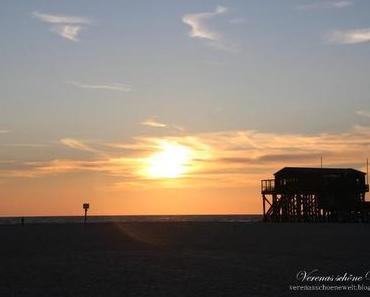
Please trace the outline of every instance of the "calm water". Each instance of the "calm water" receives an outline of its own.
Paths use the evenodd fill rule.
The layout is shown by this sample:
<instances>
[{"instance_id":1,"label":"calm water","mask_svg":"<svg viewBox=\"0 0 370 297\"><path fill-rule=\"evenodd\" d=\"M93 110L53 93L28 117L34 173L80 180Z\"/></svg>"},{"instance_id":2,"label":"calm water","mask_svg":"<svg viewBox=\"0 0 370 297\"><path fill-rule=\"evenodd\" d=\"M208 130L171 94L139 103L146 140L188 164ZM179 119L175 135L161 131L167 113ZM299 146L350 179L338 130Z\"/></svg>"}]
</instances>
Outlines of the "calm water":
<instances>
[{"instance_id":1,"label":"calm water","mask_svg":"<svg viewBox=\"0 0 370 297\"><path fill-rule=\"evenodd\" d=\"M173 222L257 222L262 220L262 215L150 215L148 216L88 216L88 223L115 222L166 222L164 221ZM53 217L25 217L25 223L83 223L83 216L55 216ZM0 224L20 224L20 217L0 217Z\"/></svg>"}]
</instances>

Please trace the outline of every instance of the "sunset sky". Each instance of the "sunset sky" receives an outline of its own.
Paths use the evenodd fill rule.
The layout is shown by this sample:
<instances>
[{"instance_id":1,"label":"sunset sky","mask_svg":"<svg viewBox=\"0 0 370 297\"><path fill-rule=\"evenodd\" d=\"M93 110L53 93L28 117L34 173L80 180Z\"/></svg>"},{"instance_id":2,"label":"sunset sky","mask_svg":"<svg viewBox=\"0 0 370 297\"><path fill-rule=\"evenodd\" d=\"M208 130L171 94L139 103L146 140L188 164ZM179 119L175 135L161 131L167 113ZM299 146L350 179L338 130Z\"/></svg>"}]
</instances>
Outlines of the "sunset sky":
<instances>
[{"instance_id":1,"label":"sunset sky","mask_svg":"<svg viewBox=\"0 0 370 297\"><path fill-rule=\"evenodd\" d=\"M5 1L0 4L0 215L76 215L82 213L82 203L86 201L91 203L91 214L228 214L261 212L260 179L271 178L273 173L285 166L320 166L320 155L326 167L351 167L365 171L366 159L370 154L370 1L257 0L223 1L200 0L70 1Z\"/></svg>"}]
</instances>

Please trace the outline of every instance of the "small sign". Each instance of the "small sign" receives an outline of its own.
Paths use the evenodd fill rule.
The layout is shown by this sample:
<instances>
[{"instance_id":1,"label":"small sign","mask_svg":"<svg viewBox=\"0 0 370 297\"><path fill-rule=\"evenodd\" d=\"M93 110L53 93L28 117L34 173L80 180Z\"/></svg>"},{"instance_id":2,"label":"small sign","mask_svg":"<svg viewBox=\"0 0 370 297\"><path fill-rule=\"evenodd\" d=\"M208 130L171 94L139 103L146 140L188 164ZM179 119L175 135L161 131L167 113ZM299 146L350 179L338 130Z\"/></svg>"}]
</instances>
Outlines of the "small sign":
<instances>
[{"instance_id":1,"label":"small sign","mask_svg":"<svg viewBox=\"0 0 370 297\"><path fill-rule=\"evenodd\" d=\"M83 203L83 209L87 210L88 208L89 210L89 203Z\"/></svg>"}]
</instances>

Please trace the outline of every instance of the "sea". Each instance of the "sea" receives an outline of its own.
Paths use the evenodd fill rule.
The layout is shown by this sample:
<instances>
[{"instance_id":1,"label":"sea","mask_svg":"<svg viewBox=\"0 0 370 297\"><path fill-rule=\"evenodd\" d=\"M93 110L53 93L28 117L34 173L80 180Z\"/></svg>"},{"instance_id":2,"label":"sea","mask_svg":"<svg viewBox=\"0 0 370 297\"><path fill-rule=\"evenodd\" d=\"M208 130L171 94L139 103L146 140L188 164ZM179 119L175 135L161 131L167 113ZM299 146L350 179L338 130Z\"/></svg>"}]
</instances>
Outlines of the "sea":
<instances>
[{"instance_id":1,"label":"sea","mask_svg":"<svg viewBox=\"0 0 370 297\"><path fill-rule=\"evenodd\" d=\"M87 216L87 223L97 223L120 222L215 222L232 223L236 222L247 223L258 222L262 221L262 215L123 215L101 216ZM84 216L31 216L29 217L23 217L24 224L57 223L63 224L68 223L84 223ZM22 217L0 217L0 225L9 224L21 224L22 220Z\"/></svg>"}]
</instances>

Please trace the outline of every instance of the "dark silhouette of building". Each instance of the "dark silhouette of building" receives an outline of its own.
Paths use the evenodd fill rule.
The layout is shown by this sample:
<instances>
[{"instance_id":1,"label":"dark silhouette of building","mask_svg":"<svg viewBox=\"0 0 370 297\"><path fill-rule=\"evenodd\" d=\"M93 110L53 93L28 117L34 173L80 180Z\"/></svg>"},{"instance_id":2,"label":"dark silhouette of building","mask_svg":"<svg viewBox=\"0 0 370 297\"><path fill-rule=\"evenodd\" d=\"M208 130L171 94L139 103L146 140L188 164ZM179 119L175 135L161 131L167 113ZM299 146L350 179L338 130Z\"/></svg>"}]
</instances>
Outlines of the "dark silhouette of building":
<instances>
[{"instance_id":1,"label":"dark silhouette of building","mask_svg":"<svg viewBox=\"0 0 370 297\"><path fill-rule=\"evenodd\" d=\"M370 213L370 202L365 202L365 193L369 191L369 187L365 180L366 173L354 169L346 168L311 168L285 167L274 174L275 179L261 180L261 191L263 202L263 213L265 221L278 222L318 222L333 221L362 222L369 221Z\"/></svg>"}]
</instances>

